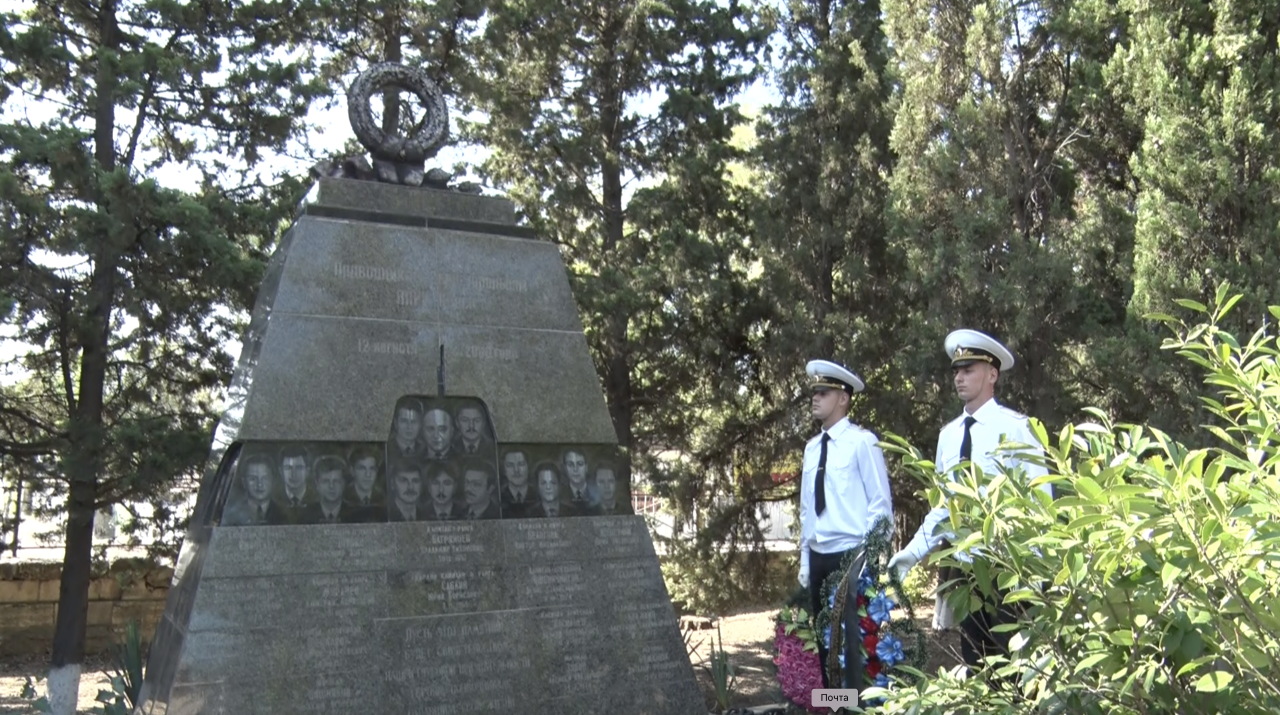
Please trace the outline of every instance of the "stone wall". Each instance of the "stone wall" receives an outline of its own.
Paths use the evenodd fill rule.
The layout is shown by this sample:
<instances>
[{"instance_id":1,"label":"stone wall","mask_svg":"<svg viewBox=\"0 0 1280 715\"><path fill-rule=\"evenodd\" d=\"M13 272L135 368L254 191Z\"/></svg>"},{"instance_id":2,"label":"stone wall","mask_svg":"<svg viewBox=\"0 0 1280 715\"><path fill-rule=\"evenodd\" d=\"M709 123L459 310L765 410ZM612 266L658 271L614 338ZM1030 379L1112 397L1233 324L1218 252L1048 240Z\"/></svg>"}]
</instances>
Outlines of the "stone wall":
<instances>
[{"instance_id":1,"label":"stone wall","mask_svg":"<svg viewBox=\"0 0 1280 715\"><path fill-rule=\"evenodd\" d=\"M105 567L95 568L89 591L86 653L99 653L107 650L113 639L119 639L129 621L138 621L144 645L149 644L155 627L164 609L166 596L173 570L140 560L122 560ZM0 658L47 655L52 643L58 606L61 565L36 563L0 563Z\"/></svg>"}]
</instances>

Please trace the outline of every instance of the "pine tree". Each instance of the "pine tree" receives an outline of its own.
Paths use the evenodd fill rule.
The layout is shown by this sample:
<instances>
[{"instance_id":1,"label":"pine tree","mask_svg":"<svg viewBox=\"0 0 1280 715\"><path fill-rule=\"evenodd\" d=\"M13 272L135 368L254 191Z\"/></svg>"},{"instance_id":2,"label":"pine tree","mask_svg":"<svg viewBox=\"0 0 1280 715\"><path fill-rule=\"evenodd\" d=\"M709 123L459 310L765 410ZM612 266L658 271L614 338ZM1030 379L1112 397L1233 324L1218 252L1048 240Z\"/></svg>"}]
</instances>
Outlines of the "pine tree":
<instances>
[{"instance_id":1,"label":"pine tree","mask_svg":"<svg viewBox=\"0 0 1280 715\"><path fill-rule=\"evenodd\" d=\"M1135 112L1143 123L1144 142L1134 164L1141 189L1136 206L1138 219L1134 309L1169 312L1175 299L1189 297L1211 304L1218 284L1223 280L1248 288L1237 314L1256 315L1280 296L1275 278L1280 262L1275 233L1280 213L1280 67L1275 39L1280 27L1280 10L1266 3L1214 4L1193 8L1161 5L1134 7L1134 56L1127 67Z\"/></svg>"},{"instance_id":2,"label":"pine tree","mask_svg":"<svg viewBox=\"0 0 1280 715\"><path fill-rule=\"evenodd\" d=\"M1280 27L1280 10L1268 3L1182 5L1121 3L1132 18L1130 57L1116 71L1131 95L1130 116L1142 129L1143 141L1132 161L1137 182L1132 344L1157 347L1164 334L1161 326L1140 319L1148 313L1174 313L1176 300L1190 299L1213 305L1216 286L1224 280L1242 289L1243 298L1224 327L1241 335L1258 331L1265 306L1280 303L1280 248L1275 235L1280 216L1280 68L1275 40ZM1160 413L1160 422L1193 443L1201 441L1189 435L1209 417L1201 404L1187 396L1195 393L1199 378L1184 362L1150 348L1134 362L1144 370L1133 403Z\"/></svg>"},{"instance_id":3,"label":"pine tree","mask_svg":"<svg viewBox=\"0 0 1280 715\"><path fill-rule=\"evenodd\" d=\"M194 471L206 455L211 418L207 396L224 384L231 367L220 345L238 334L240 312L248 307L262 271L262 254L284 215L280 209L299 187L293 182L266 183L253 168L266 152L280 149L300 131L306 108L324 86L307 78L303 61L284 60L294 22L286 2L173 3L120 0L66 3L35 0L28 9L4 12L0 35L3 113L0 135L0 292L13 301L11 324L17 328L5 347L20 350L24 382L2 387L4 451L15 458L50 457L66 484L66 541L50 676L50 700L57 715L73 714L84 651L94 513L102 505L155 493L177 475Z\"/></svg>"},{"instance_id":4,"label":"pine tree","mask_svg":"<svg viewBox=\"0 0 1280 715\"><path fill-rule=\"evenodd\" d=\"M746 424L752 435L739 459L746 470L768 475L790 460L799 472L799 451L813 431L803 373L807 360L821 358L841 361L868 380L868 392L855 397L851 418L871 429L902 428L888 417L908 413L889 406L898 394L886 368L895 349L891 339L899 317L892 286L901 269L888 247L884 218L893 159L888 146L893 117L890 57L878 1L793 0L785 5L778 19L778 44L782 49L774 76L781 100L765 109L755 128L759 139L750 161L759 181L759 199L751 215L761 256L761 290L769 299L770 310L754 347L764 376L757 392L759 407ZM770 479L753 480L766 499L791 498L795 487L775 489Z\"/></svg>"},{"instance_id":5,"label":"pine tree","mask_svg":"<svg viewBox=\"0 0 1280 715\"><path fill-rule=\"evenodd\" d=\"M741 116L727 101L751 78L750 60L765 36L746 6L697 0L619 2L525 3L492 8L480 67L483 91L476 102L486 120L468 126L467 136L493 152L480 171L516 201L526 222L562 248L619 442L631 459L666 448L683 411L673 408L704 383L699 360L734 340L714 341L719 332L733 332L734 318L717 322L739 304L732 287L742 261L735 258L735 228L715 220L734 213L726 183L729 139Z\"/></svg>"},{"instance_id":6,"label":"pine tree","mask_svg":"<svg viewBox=\"0 0 1280 715\"><path fill-rule=\"evenodd\" d=\"M336 95L362 70L375 63L390 62L425 68L449 98L465 98L473 93L475 80L473 62L478 52L479 26L485 11L486 0L454 0L450 2L428 3L405 0L376 0L353 3L328 0L303 0L294 11L306 19L299 26L299 41L323 59L319 75L330 83ZM388 88L382 99L382 127L385 132L407 135L415 128L413 105L394 88ZM350 141L347 152L361 153Z\"/></svg>"},{"instance_id":7,"label":"pine tree","mask_svg":"<svg viewBox=\"0 0 1280 715\"><path fill-rule=\"evenodd\" d=\"M933 412L933 430L917 444L931 445L938 429L956 410L941 345L945 334L961 326L985 331L1005 341L1019 357L1017 366L1001 381L999 399L1052 425L1074 415L1081 403L1106 388L1111 376L1097 374L1088 354L1097 344L1124 333L1133 224L1126 212L1134 186L1125 164L1136 138L1123 113L1124 100L1107 83L1106 70L1118 50L1123 18L1107 3L1008 4L974 0L931 2L893 0L886 3L889 34L900 63L902 95L892 141L898 160L892 180L891 235L911 270L901 277L902 299L909 302L914 317L902 333L903 359L926 401L920 408Z\"/></svg>"}]
</instances>

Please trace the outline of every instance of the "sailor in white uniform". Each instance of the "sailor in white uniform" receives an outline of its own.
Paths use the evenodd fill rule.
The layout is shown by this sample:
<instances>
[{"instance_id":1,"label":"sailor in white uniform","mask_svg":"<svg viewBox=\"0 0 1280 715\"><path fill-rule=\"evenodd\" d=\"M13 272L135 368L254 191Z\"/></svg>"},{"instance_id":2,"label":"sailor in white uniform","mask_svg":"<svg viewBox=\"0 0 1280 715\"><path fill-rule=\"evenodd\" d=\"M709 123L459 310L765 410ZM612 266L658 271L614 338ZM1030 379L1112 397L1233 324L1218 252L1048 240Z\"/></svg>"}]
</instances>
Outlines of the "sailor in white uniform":
<instances>
[{"instance_id":1,"label":"sailor in white uniform","mask_svg":"<svg viewBox=\"0 0 1280 715\"><path fill-rule=\"evenodd\" d=\"M843 559L853 551L855 560L854 587L866 556L863 551L868 534L880 517L888 518L892 525L892 503L886 463L875 434L848 420L851 395L864 389L864 382L844 366L825 360L814 360L807 363L807 373L812 379L811 415L821 423L822 431L808 442L805 449L801 485L800 583L811 590L811 613L818 614L822 606L823 586L829 576L838 571ZM845 683L842 687L861 690L863 669L858 638L855 598L848 598L845 619L854 637L846 639ZM826 651L819 638L819 654L823 667L823 684L827 688Z\"/></svg>"},{"instance_id":2,"label":"sailor in white uniform","mask_svg":"<svg viewBox=\"0 0 1280 715\"><path fill-rule=\"evenodd\" d=\"M989 335L974 330L962 329L947 335L944 345L951 362L957 394L965 404L962 414L941 429L934 463L943 476L965 461L991 475L997 474L1000 464L1008 470L1019 466L1030 481L1046 473L1043 466L1022 459L1006 450L996 454L1001 442L1015 442L1033 447L1038 444L1024 415L1000 405L993 396L999 375L1013 366L1015 359L1010 350ZM966 664L974 669L983 657L999 653L1007 656L1010 632L992 632L993 626L1014 621L1017 615L1008 607L988 603L989 607L968 615L960 622L962 654ZM911 541L890 560L890 567L897 569L902 577L934 549L947 543L952 534L934 530L949 519L949 509L940 506L930 512ZM939 592L936 603L934 628L951 627L953 618L945 600L946 593ZM939 575L939 584L963 577L963 570L943 568ZM963 552L955 554L957 559L971 562L973 556ZM1044 489L1052 496L1052 487L1044 484Z\"/></svg>"}]
</instances>

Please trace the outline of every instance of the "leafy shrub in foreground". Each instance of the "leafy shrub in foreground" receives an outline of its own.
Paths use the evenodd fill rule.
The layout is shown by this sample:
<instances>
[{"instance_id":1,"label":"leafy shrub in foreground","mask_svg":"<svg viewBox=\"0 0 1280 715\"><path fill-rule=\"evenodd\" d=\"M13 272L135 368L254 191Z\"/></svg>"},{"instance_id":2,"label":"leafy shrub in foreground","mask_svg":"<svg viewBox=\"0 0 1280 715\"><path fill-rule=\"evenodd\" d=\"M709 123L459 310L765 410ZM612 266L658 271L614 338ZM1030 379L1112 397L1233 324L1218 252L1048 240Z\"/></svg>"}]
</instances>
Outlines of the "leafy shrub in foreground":
<instances>
[{"instance_id":1,"label":"leafy shrub in foreground","mask_svg":"<svg viewBox=\"0 0 1280 715\"><path fill-rule=\"evenodd\" d=\"M957 550L979 548L987 556L972 567L942 554L934 559L972 570L979 591L990 593L999 585L1025 612L1012 641L1012 661L989 662L980 677L966 677L961 668L890 692L880 712L961 715L969 713L1280 713L1280 413L1280 344L1264 328L1243 343L1216 325L1237 299L1222 287L1212 308L1184 300L1183 306L1199 313L1204 321L1191 326L1170 316L1156 316L1174 331L1164 345L1202 368L1210 395L1201 398L1217 419L1206 427L1218 440L1212 449L1188 450L1152 426L1114 425L1098 410L1089 411L1094 420L1066 428L1054 440L1033 420L1050 474L1030 485L1018 474L959 474L954 482L937 479L933 465L899 438L891 438L908 467L929 484L931 501L949 505ZM978 606L977 594L962 586L952 596L961 613ZM1053 482L1056 499L1032 487L1044 481ZM1027 445L1003 445L1023 452Z\"/></svg>"}]
</instances>

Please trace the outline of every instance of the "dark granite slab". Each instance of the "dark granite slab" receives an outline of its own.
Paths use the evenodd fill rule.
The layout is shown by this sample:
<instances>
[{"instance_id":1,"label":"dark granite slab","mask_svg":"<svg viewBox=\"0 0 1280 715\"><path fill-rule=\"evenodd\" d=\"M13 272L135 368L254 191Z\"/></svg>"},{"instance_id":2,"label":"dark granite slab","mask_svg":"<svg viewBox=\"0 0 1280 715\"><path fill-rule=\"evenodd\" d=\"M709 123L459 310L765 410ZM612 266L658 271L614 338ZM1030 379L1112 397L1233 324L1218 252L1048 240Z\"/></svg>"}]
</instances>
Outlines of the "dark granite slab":
<instances>
[{"instance_id":1,"label":"dark granite slab","mask_svg":"<svg viewBox=\"0 0 1280 715\"><path fill-rule=\"evenodd\" d=\"M515 224L515 208L511 200L499 197L470 195L457 192L406 186L399 186L370 181L330 178L320 178L304 200L304 206L316 206L419 217L449 219L504 224Z\"/></svg>"},{"instance_id":2,"label":"dark granite slab","mask_svg":"<svg viewBox=\"0 0 1280 715\"><path fill-rule=\"evenodd\" d=\"M215 529L174 672L168 713L211 713L222 707L245 707L244 712L266 712L250 702L256 692L286 713L301 712L299 703L277 701L274 692L328 675L337 683L361 673L360 690L390 713L414 713L451 708L459 712L481 712L514 701L526 712L554 713L567 702L588 703L600 698L626 706L638 686L662 694L692 675L658 563L649 541L632 537L645 531L641 516L571 519ZM673 708L645 712L693 712L673 698ZM312 680L291 679L305 672Z\"/></svg>"},{"instance_id":3,"label":"dark granite slab","mask_svg":"<svg viewBox=\"0 0 1280 715\"><path fill-rule=\"evenodd\" d=\"M270 262L246 335L163 616L150 652L139 712L143 715L347 715L351 713L464 715L494 713L682 715L705 712L647 529L641 516L612 516L631 493L614 454L616 440L558 249L514 225L513 205L504 199L337 179L322 179ZM395 460L395 473L379 460L377 509L356 503L348 523L326 523L314 500L323 488L346 499L354 465L371 481L370 452ZM427 452L427 425L441 434L444 414L472 431L483 414L484 449L471 436L456 458ZM270 519L249 497L265 483L277 502L301 473L312 510ZM523 484L562 512L552 519L516 499L498 515L485 511L484 490ZM414 521L413 502L442 504L473 508L474 520ZM405 409L438 394L443 380L443 400L461 400L455 409ZM422 444L401 434L418 420ZM483 402L484 409L467 413L466 401Z\"/></svg>"}]
</instances>

